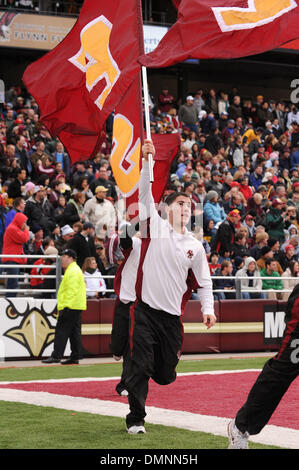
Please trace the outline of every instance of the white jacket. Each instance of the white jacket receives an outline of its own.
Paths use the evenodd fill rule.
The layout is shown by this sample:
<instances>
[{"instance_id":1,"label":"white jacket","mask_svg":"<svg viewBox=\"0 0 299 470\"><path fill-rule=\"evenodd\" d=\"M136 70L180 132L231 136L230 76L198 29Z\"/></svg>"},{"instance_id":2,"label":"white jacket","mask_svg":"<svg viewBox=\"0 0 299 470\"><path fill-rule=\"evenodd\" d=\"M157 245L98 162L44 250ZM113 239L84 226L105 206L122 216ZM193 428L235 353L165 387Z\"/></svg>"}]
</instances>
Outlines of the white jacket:
<instances>
[{"instance_id":1,"label":"white jacket","mask_svg":"<svg viewBox=\"0 0 299 470\"><path fill-rule=\"evenodd\" d=\"M236 274L236 279L242 277L247 277L247 279L241 279L241 291L244 292L260 292L262 289L262 280L260 276L260 273L257 267L256 260L252 257L246 257L244 267L237 271ZM253 277L249 277L247 274L248 266L250 262L255 262L256 268ZM249 281L253 279L253 286L249 286Z\"/></svg>"},{"instance_id":2,"label":"white jacket","mask_svg":"<svg viewBox=\"0 0 299 470\"><path fill-rule=\"evenodd\" d=\"M109 230L113 229L113 231L115 230L116 220L116 215L114 205L110 201L106 199L101 203L97 202L96 197L92 197L94 198L90 199L85 203L83 211L84 217L85 222L91 222L96 228L96 234L103 225L106 225Z\"/></svg>"},{"instance_id":3,"label":"white jacket","mask_svg":"<svg viewBox=\"0 0 299 470\"><path fill-rule=\"evenodd\" d=\"M86 285L86 292L87 298L90 297L94 297L98 292L102 292L104 295L106 291L106 285L105 281L101 276L101 272L97 269L93 274L87 273L89 272L84 272L84 276Z\"/></svg>"}]
</instances>

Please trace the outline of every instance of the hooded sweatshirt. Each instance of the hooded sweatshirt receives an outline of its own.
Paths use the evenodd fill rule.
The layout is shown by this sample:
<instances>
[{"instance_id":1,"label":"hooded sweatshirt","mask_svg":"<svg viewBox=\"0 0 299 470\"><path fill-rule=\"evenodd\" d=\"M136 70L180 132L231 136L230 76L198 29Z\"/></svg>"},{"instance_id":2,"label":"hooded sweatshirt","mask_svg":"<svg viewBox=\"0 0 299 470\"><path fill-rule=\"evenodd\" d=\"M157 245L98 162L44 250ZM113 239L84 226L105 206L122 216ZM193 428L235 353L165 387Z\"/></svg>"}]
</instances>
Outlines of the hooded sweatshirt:
<instances>
[{"instance_id":1,"label":"hooded sweatshirt","mask_svg":"<svg viewBox=\"0 0 299 470\"><path fill-rule=\"evenodd\" d=\"M262 280L260 276L260 273L257 266L256 261L253 257L246 257L244 267L237 271L236 275L236 279L242 277L247 277L247 279L241 279L241 290L243 291L260 292L262 289ZM253 276L248 276L248 265L252 262L256 263L255 264L255 269L253 273Z\"/></svg>"},{"instance_id":2,"label":"hooded sweatshirt","mask_svg":"<svg viewBox=\"0 0 299 470\"><path fill-rule=\"evenodd\" d=\"M29 240L29 229L22 230L21 228L23 224L27 221L27 216L20 212L15 214L15 216L10 224L5 231L3 241L3 255L24 255L23 244ZM3 263L8 262L14 262L20 264L26 264L27 260L26 258L6 258L3 256L2 261Z\"/></svg>"}]
</instances>

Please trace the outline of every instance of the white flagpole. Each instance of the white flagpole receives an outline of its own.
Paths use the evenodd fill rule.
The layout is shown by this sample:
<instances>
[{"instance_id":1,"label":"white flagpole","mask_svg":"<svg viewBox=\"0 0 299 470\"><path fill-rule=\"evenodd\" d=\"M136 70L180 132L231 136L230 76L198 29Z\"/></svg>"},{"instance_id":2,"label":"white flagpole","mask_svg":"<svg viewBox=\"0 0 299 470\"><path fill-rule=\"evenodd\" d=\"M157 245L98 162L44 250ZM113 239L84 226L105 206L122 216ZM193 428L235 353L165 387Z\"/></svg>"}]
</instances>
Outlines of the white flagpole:
<instances>
[{"instance_id":1,"label":"white flagpole","mask_svg":"<svg viewBox=\"0 0 299 470\"><path fill-rule=\"evenodd\" d=\"M142 78L143 84L144 106L145 118L146 134L146 138L150 140L151 140L150 122L149 111L149 101L147 75L147 71L145 66L142 66ZM149 162L150 178L150 182L154 182L153 167L153 158L151 154L149 154Z\"/></svg>"}]
</instances>

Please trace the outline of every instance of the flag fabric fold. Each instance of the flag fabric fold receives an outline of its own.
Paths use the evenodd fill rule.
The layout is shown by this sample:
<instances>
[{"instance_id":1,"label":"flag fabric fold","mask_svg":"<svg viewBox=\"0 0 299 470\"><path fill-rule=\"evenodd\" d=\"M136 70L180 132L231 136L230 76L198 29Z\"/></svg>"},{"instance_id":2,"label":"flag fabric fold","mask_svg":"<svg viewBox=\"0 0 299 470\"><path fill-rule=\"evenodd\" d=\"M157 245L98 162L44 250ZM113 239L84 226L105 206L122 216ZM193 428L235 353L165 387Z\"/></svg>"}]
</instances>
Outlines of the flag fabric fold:
<instances>
[{"instance_id":1,"label":"flag fabric fold","mask_svg":"<svg viewBox=\"0 0 299 470\"><path fill-rule=\"evenodd\" d=\"M59 45L40 59L28 66L23 75L23 81L30 94L34 97L40 108L42 122L53 136L57 136L64 143L72 162L90 159L98 152L102 142L102 131L108 117L116 107L140 71L140 64L136 61L142 50L140 46L144 40L140 36L142 17L137 0L127 0L123 2L116 0L105 2L94 0L85 0L79 16L73 28Z\"/></svg>"},{"instance_id":2,"label":"flag fabric fold","mask_svg":"<svg viewBox=\"0 0 299 470\"><path fill-rule=\"evenodd\" d=\"M262 53L276 48L287 42L299 37L299 0L173 0L178 9L178 17L177 21L164 36L154 51L140 57L139 61L143 65L150 68L158 68L170 66L188 59L225 59L242 57Z\"/></svg>"}]
</instances>

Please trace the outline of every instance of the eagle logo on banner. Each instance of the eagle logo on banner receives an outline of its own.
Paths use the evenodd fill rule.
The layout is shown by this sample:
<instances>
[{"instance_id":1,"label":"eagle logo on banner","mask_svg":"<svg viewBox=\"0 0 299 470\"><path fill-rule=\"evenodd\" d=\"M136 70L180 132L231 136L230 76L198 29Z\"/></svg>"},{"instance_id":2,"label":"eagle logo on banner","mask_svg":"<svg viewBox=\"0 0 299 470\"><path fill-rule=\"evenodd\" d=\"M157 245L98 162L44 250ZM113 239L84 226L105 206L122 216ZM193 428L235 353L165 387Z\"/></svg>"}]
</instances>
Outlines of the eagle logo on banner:
<instances>
[{"instance_id":1,"label":"eagle logo on banner","mask_svg":"<svg viewBox=\"0 0 299 470\"><path fill-rule=\"evenodd\" d=\"M50 323L49 318L51 317L56 320L56 300L55 303L55 307L50 312L46 312L42 303L40 307L35 306L31 309L28 301L24 312L20 312L17 308L15 304L8 299L6 299L9 303L6 309L6 316L11 320L17 320L17 318L21 317L21 321L18 325L7 330L3 335L24 346L31 356L38 357L42 354L46 347L54 341L55 331L55 327Z\"/></svg>"}]
</instances>

